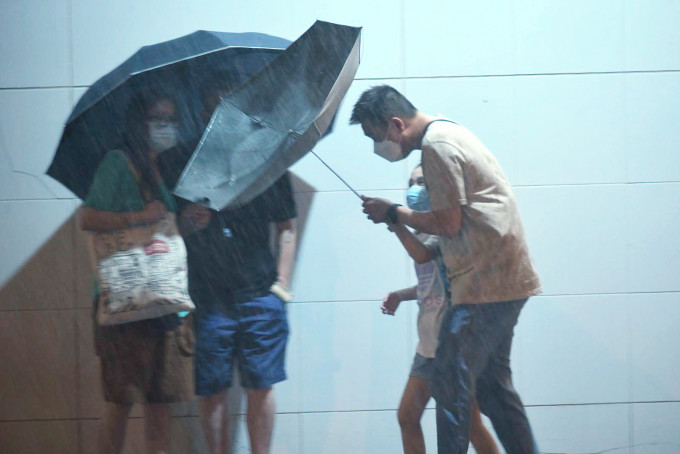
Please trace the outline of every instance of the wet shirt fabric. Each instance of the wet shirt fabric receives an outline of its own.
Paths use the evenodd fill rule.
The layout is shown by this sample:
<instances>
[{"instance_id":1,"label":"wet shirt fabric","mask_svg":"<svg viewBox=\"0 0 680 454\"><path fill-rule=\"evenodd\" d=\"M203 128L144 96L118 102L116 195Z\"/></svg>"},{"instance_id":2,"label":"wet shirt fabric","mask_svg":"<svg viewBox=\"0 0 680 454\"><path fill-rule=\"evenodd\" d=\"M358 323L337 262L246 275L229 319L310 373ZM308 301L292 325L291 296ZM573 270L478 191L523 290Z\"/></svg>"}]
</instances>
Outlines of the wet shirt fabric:
<instances>
[{"instance_id":1,"label":"wet shirt fabric","mask_svg":"<svg viewBox=\"0 0 680 454\"><path fill-rule=\"evenodd\" d=\"M141 192L135 176L130 169L123 151L119 150L113 150L107 154L100 164L84 203L88 207L99 210L119 213L124 212L142 211L145 206L145 200ZM177 208L173 197L165 184L159 182L157 198L164 203L168 211L176 212Z\"/></svg>"},{"instance_id":2,"label":"wet shirt fabric","mask_svg":"<svg viewBox=\"0 0 680 454\"><path fill-rule=\"evenodd\" d=\"M425 244L433 258L428 262L421 264L415 263L415 270L418 281L417 288L417 301L419 308L417 323L418 336L419 340L416 351L421 356L427 358L434 358L437 346L439 330L444 315L448 307L446 293L445 270L440 251L438 237L418 232L417 238Z\"/></svg>"},{"instance_id":3,"label":"wet shirt fabric","mask_svg":"<svg viewBox=\"0 0 680 454\"><path fill-rule=\"evenodd\" d=\"M478 138L465 128L450 121L435 121L430 124L422 140L422 158L424 177L427 182L433 211L458 207L462 208L462 223L460 232L453 238L440 237L443 259L447 269L447 279L450 285L450 297L453 304L488 303L521 299L540 293L540 283L529 253L514 194L508 180L496 159Z\"/></svg>"},{"instance_id":4,"label":"wet shirt fabric","mask_svg":"<svg viewBox=\"0 0 680 454\"><path fill-rule=\"evenodd\" d=\"M211 218L207 227L185 237L188 255L190 292L199 304L209 304L218 299L222 304L243 303L267 294L271 286L277 280L277 264L272 252L270 231L271 223L284 222L297 216L289 175L287 173L273 185L249 203L240 207L211 213Z\"/></svg>"}]
</instances>

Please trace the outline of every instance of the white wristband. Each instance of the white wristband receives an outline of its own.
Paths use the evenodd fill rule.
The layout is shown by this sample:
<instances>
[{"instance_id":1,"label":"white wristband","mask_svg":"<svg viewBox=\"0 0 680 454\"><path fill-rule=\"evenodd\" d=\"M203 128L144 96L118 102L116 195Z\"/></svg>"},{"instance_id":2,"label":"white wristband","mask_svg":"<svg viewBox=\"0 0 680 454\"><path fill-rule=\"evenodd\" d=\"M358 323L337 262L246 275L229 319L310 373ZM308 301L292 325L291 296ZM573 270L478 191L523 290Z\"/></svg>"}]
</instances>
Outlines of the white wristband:
<instances>
[{"instance_id":1,"label":"white wristband","mask_svg":"<svg viewBox=\"0 0 680 454\"><path fill-rule=\"evenodd\" d=\"M293 298L293 294L291 292L278 282L275 282L270 288L270 292L278 297L283 301L287 303L291 302Z\"/></svg>"}]
</instances>

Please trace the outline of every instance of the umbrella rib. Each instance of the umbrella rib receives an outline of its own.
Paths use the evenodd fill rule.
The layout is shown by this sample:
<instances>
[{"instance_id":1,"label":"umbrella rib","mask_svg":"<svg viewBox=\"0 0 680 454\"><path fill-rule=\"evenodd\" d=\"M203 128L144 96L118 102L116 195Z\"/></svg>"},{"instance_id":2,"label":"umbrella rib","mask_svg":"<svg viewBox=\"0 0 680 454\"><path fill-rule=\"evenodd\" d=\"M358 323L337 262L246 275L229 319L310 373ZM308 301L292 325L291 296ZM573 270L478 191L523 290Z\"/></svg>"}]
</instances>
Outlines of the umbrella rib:
<instances>
[{"instance_id":1,"label":"umbrella rib","mask_svg":"<svg viewBox=\"0 0 680 454\"><path fill-rule=\"evenodd\" d=\"M355 49L356 51L357 42L364 43L357 38L355 42L348 58L343 65L338 74L338 76L334 82L326 97L324 104L325 105L331 97L335 91L336 87L340 86L341 80L340 76L349 68L354 64L353 60L350 58L354 53ZM319 135L322 136L325 131L328 127L326 127L323 132L318 126L316 119L313 124ZM360 58L360 52L357 52L356 59L359 60ZM355 65L358 66L358 60Z\"/></svg>"},{"instance_id":2,"label":"umbrella rib","mask_svg":"<svg viewBox=\"0 0 680 454\"><path fill-rule=\"evenodd\" d=\"M222 103L223 102L228 104L255 123L274 131L281 131L281 129L276 127L269 121L263 120L245 112L240 108L230 99L223 99ZM297 138L302 137L303 134L296 131L290 128L286 128L288 134L291 134L297 137ZM210 124L212 124L212 118Z\"/></svg>"},{"instance_id":3,"label":"umbrella rib","mask_svg":"<svg viewBox=\"0 0 680 454\"><path fill-rule=\"evenodd\" d=\"M247 49L251 50L255 49L260 50L281 50L281 48L265 47L232 46L226 46L224 47L189 56L169 62L162 63L153 67L146 68L142 70L130 73L131 76L142 74L146 72L174 64L193 59L199 57L222 51L229 49Z\"/></svg>"}]
</instances>

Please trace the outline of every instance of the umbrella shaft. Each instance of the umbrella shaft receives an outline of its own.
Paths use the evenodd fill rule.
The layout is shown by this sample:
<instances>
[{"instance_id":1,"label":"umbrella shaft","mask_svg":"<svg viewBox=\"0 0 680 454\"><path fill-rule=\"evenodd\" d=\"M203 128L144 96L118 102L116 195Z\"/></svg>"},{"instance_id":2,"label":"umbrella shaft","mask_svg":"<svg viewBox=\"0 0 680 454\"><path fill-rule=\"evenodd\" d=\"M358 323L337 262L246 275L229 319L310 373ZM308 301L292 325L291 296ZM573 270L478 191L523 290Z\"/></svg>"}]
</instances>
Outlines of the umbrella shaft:
<instances>
[{"instance_id":1,"label":"umbrella shaft","mask_svg":"<svg viewBox=\"0 0 680 454\"><path fill-rule=\"evenodd\" d=\"M361 198L360 194L349 185L340 175L336 172L322 159L313 151L315 150L310 150L311 153L315 156L339 179L358 197Z\"/></svg>"}]
</instances>

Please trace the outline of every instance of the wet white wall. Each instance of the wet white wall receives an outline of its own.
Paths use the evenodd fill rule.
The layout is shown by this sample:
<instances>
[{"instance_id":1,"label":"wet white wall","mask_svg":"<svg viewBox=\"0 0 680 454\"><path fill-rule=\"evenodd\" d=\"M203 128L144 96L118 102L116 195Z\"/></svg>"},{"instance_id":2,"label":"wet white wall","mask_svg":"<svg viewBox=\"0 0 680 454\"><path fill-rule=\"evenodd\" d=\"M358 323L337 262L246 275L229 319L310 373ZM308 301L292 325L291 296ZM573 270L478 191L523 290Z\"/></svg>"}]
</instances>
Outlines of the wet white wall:
<instances>
[{"instance_id":1,"label":"wet white wall","mask_svg":"<svg viewBox=\"0 0 680 454\"><path fill-rule=\"evenodd\" d=\"M80 201L43 173L50 163L66 117L87 86L145 44L166 40L200 29L236 32L255 31L295 39L317 19L364 27L362 64L338 117L335 132L318 146L316 151L363 193L403 201L407 175L418 159L392 165L371 154L372 145L358 127L347 126L351 106L363 89L386 82L403 91L421 111L444 114L472 129L498 157L516 189L533 256L543 280L545 294L530 300L517 326L513 357L516 384L523 398L542 452L579 453L603 452L656 454L680 452L680 329L680 240L676 233L680 218L680 2L675 0L435 1L188 1L0 0L0 266L0 447L2 452L92 453L101 406L96 364L92 351L83 242L71 215ZM378 308L383 293L415 282L409 261L387 230L364 219L358 199L310 155L292 168L316 192L298 194L300 200L312 200L295 275L295 302L288 306L292 331L288 360L289 380L277 387L279 401L273 453L393 453L401 449L395 410L415 351L415 306L405 304L394 317L383 316ZM193 404L175 409L175 452L199 451L203 445ZM141 412L134 413L126 450L134 453L142 447ZM435 452L434 411L428 410L424 418L428 448ZM246 453L245 437L240 436L239 448Z\"/></svg>"}]
</instances>

